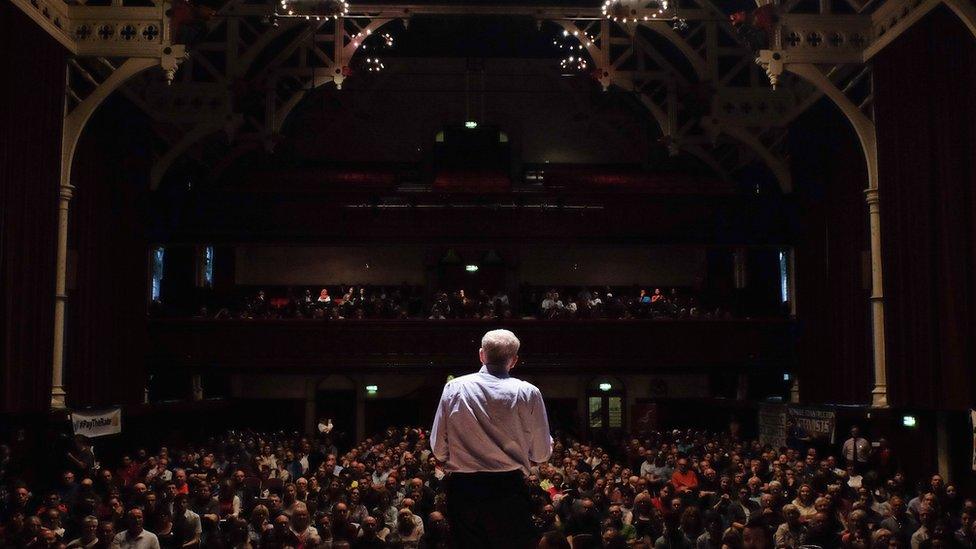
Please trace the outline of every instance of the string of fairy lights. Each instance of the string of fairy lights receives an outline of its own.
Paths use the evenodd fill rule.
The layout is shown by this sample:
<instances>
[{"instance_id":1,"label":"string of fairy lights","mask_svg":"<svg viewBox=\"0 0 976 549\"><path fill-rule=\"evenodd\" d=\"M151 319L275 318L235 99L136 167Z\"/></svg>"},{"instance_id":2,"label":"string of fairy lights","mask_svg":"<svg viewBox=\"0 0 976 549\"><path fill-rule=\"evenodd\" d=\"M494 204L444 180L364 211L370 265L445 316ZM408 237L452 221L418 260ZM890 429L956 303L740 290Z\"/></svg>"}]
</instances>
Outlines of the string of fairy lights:
<instances>
[{"instance_id":1,"label":"string of fairy lights","mask_svg":"<svg viewBox=\"0 0 976 549\"><path fill-rule=\"evenodd\" d=\"M653 20L670 21L675 31L688 30L687 20L678 16L677 0L653 0L650 4L638 3L633 0L604 0L601 9L603 17L621 25L634 24ZM350 7L346 0L279 0L280 7L270 19L276 25L277 18L289 18L319 21L340 20L348 16ZM560 54L559 67L563 74L586 73L591 70L591 61L587 50L596 42L596 38L583 30L562 30L562 34L551 41ZM365 54L361 58L362 70L369 73L376 73L385 70L382 51L394 49L395 39L391 32L374 33L368 28L351 37L352 45Z\"/></svg>"},{"instance_id":2,"label":"string of fairy lights","mask_svg":"<svg viewBox=\"0 0 976 549\"><path fill-rule=\"evenodd\" d=\"M662 20L670 21L674 30L679 31L688 30L687 20L679 16L678 9L678 0L656 0L650 3L648 7L640 7L631 0L605 0L601 8L602 15L608 19L621 24L638 23L643 21Z\"/></svg>"},{"instance_id":3,"label":"string of fairy lights","mask_svg":"<svg viewBox=\"0 0 976 549\"><path fill-rule=\"evenodd\" d=\"M274 17L281 18L303 18L307 20L326 21L333 19L337 20L348 15L349 9L349 3L344 0L280 0L281 12L276 12Z\"/></svg>"},{"instance_id":4,"label":"string of fairy lights","mask_svg":"<svg viewBox=\"0 0 976 549\"><path fill-rule=\"evenodd\" d=\"M563 56L560 61L560 68L563 74L584 73L589 70L590 64L587 55L586 48L592 46L595 41L595 38L580 30L569 31L564 29L560 38L555 38L552 42Z\"/></svg>"},{"instance_id":5,"label":"string of fairy lights","mask_svg":"<svg viewBox=\"0 0 976 549\"><path fill-rule=\"evenodd\" d=\"M363 70L370 73L375 73L380 72L385 69L385 65L380 54L381 51L394 49L395 41L394 36L389 32L384 32L375 34L369 29L358 33L352 37L353 45L365 54L363 61Z\"/></svg>"}]
</instances>

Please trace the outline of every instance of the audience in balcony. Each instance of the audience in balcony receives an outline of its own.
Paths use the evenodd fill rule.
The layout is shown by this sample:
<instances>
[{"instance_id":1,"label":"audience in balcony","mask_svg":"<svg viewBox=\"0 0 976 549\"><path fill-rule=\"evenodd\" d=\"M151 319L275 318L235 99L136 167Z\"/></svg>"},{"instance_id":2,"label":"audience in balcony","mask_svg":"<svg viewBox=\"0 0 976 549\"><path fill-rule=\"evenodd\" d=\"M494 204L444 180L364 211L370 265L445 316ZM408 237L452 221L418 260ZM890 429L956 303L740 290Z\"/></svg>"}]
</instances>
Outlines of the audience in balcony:
<instances>
[{"instance_id":1,"label":"audience in balcony","mask_svg":"<svg viewBox=\"0 0 976 549\"><path fill-rule=\"evenodd\" d=\"M215 306L200 306L192 317L202 319L305 319L328 320L359 319L423 319L434 320L457 319L502 320L513 318L554 320L577 319L728 319L733 317L730 309L715 300L704 306L706 300L687 290L672 289L666 293L659 288L608 287L599 288L579 287L555 288L523 287L517 307L503 290L489 291L483 288L472 294L463 289L451 291L439 290L426 297L423 288L405 285L394 287L362 286L343 286L333 294L327 286L317 290L309 288L280 290L270 298L264 289L251 290L245 298ZM178 316L156 301L150 309L150 314L155 317Z\"/></svg>"},{"instance_id":2,"label":"audience in balcony","mask_svg":"<svg viewBox=\"0 0 976 549\"><path fill-rule=\"evenodd\" d=\"M229 432L186 446L159 440L159 448L135 448L116 464L95 460L86 441L80 440L58 468L39 470L34 457L0 444L0 547L31 548L47 547L300 548L450 548L451 531L444 513L444 473L430 451L426 430L390 428L339 452L326 431L310 437L280 433ZM920 549L976 547L976 502L933 474L914 489L910 472L882 464L883 456L873 451L863 463L862 486L853 489L841 447L774 448L725 434L673 430L637 432L608 445L593 444L558 434L551 459L534 467L525 482L541 547L726 548Z\"/></svg>"},{"instance_id":3,"label":"audience in balcony","mask_svg":"<svg viewBox=\"0 0 976 549\"><path fill-rule=\"evenodd\" d=\"M703 311L696 296L680 292L674 287L667 295L657 288L651 293L641 288L636 295L617 292L608 287L603 290L591 290L583 288L578 291L568 291L561 294L558 289L547 290L538 306L538 313L530 310L526 316L531 318L556 319L589 318L634 319L644 318L657 319L723 319L732 318L731 311L718 306ZM539 292L532 289L527 295L529 300L537 299Z\"/></svg>"}]
</instances>

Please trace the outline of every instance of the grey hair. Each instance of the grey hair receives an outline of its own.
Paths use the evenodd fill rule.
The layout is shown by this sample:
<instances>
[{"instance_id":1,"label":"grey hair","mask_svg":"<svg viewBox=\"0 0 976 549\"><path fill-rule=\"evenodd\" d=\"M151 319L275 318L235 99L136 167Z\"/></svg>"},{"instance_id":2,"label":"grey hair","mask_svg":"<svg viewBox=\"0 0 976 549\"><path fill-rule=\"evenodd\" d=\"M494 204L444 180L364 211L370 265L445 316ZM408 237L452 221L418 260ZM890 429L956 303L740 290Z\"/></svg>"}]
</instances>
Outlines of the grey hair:
<instances>
[{"instance_id":1,"label":"grey hair","mask_svg":"<svg viewBox=\"0 0 976 549\"><path fill-rule=\"evenodd\" d=\"M513 332L503 329L497 329L487 332L483 337L481 343L481 349L485 355L485 361L488 366L502 367L506 366L508 361L517 355L520 347L520 342Z\"/></svg>"}]
</instances>

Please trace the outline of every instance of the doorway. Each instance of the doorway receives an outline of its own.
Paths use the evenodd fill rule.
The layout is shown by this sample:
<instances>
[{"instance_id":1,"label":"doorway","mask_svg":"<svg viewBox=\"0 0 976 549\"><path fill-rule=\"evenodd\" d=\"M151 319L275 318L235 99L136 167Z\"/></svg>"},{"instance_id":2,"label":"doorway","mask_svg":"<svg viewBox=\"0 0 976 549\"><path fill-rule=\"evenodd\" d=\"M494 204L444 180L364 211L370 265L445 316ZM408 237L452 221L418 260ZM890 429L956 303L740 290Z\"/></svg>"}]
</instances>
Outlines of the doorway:
<instances>
[{"instance_id":1,"label":"doorway","mask_svg":"<svg viewBox=\"0 0 976 549\"><path fill-rule=\"evenodd\" d=\"M331 419L333 424L332 438L334 443L340 450L347 449L355 443L356 429L356 395L354 389L344 390L317 390L316 395L316 419Z\"/></svg>"},{"instance_id":2,"label":"doorway","mask_svg":"<svg viewBox=\"0 0 976 549\"><path fill-rule=\"evenodd\" d=\"M602 444L618 440L623 434L625 427L625 390L624 385L621 381L614 378L598 378L592 382L588 388L586 399L587 421L586 425L590 440Z\"/></svg>"}]
</instances>

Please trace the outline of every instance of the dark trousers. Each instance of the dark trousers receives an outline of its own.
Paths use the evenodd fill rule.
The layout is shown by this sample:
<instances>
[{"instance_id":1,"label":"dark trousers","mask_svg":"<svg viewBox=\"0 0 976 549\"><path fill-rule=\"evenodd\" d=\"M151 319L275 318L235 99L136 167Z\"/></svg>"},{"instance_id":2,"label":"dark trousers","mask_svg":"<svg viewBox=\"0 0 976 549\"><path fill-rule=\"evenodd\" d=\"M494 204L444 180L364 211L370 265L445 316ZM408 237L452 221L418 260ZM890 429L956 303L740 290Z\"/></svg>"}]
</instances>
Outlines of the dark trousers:
<instances>
[{"instance_id":1,"label":"dark trousers","mask_svg":"<svg viewBox=\"0 0 976 549\"><path fill-rule=\"evenodd\" d=\"M450 524L453 546L459 549L518 549L534 547L537 539L532 522L532 508L528 489L521 471L498 473L452 473L445 479L445 488L447 515Z\"/></svg>"}]
</instances>

